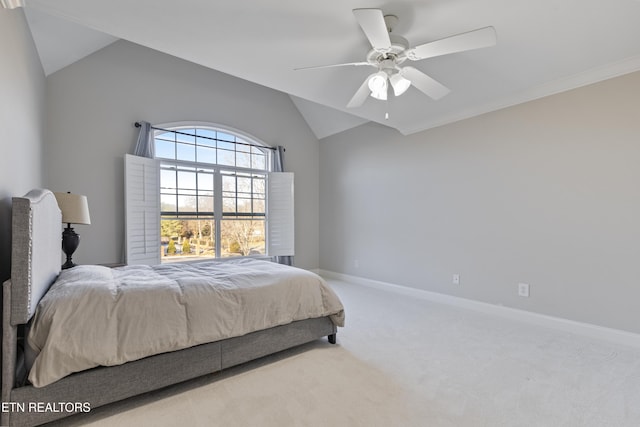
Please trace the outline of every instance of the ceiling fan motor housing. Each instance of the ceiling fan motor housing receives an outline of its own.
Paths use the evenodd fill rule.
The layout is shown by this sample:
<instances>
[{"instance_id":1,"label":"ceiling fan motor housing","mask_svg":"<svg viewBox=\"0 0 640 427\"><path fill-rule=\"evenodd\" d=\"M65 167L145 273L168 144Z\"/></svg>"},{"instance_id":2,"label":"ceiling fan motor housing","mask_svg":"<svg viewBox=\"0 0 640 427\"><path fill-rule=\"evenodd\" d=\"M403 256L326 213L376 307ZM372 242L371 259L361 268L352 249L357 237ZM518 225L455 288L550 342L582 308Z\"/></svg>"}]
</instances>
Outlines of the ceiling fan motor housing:
<instances>
[{"instance_id":1,"label":"ceiling fan motor housing","mask_svg":"<svg viewBox=\"0 0 640 427\"><path fill-rule=\"evenodd\" d=\"M391 47L387 50L383 52L375 49L371 49L366 56L366 61L374 66L379 67L384 61L391 60L397 65L402 63L407 59L405 52L409 47L408 41L403 37L391 34L390 33Z\"/></svg>"}]
</instances>

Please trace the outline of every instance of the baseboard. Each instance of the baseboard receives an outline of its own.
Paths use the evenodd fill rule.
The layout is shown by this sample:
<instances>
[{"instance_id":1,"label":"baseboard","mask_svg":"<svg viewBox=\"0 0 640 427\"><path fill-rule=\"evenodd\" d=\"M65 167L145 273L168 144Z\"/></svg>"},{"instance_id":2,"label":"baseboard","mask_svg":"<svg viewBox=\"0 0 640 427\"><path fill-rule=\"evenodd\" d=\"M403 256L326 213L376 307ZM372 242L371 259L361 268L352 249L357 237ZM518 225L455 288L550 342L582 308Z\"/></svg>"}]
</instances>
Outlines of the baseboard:
<instances>
[{"instance_id":1,"label":"baseboard","mask_svg":"<svg viewBox=\"0 0 640 427\"><path fill-rule=\"evenodd\" d=\"M640 349L640 334L630 332L546 315L513 308L501 306L444 294L397 285L389 283L320 269L318 274L328 279L333 279L393 292L408 296L467 309L539 326L550 328L583 336Z\"/></svg>"}]
</instances>

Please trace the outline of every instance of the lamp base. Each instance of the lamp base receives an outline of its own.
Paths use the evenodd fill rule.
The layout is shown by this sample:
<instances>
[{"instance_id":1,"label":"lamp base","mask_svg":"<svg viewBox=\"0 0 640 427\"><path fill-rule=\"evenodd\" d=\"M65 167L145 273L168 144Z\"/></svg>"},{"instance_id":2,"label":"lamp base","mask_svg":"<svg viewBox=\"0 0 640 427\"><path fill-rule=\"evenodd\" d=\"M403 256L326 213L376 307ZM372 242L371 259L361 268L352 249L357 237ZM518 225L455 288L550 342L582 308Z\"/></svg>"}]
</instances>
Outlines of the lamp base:
<instances>
[{"instance_id":1,"label":"lamp base","mask_svg":"<svg viewBox=\"0 0 640 427\"><path fill-rule=\"evenodd\" d=\"M62 269L67 269L73 267L77 265L72 261L72 255L78 247L79 243L79 236L70 225L72 224L67 224L67 226L64 230L62 234L62 249L65 254L67 258L65 263L62 265Z\"/></svg>"},{"instance_id":2,"label":"lamp base","mask_svg":"<svg viewBox=\"0 0 640 427\"><path fill-rule=\"evenodd\" d=\"M76 266L78 264L76 264L69 260L68 260L60 267L63 269L68 269Z\"/></svg>"}]
</instances>

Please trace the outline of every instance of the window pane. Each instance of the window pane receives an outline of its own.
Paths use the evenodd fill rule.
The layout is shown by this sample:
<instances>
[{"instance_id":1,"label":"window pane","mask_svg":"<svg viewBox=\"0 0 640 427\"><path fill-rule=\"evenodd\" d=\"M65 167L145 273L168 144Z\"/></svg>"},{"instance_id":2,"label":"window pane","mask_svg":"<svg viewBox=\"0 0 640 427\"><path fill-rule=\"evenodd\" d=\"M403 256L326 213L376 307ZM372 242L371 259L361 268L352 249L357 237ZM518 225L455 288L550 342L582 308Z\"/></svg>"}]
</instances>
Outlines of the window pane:
<instances>
[{"instance_id":1,"label":"window pane","mask_svg":"<svg viewBox=\"0 0 640 427\"><path fill-rule=\"evenodd\" d=\"M202 163L206 163L215 164L216 162L216 151L214 148L199 146L197 146L197 161Z\"/></svg>"},{"instance_id":2,"label":"window pane","mask_svg":"<svg viewBox=\"0 0 640 427\"><path fill-rule=\"evenodd\" d=\"M237 146L231 142L229 142L222 140L219 139L217 145L218 148L231 151L235 151L235 147Z\"/></svg>"},{"instance_id":3,"label":"window pane","mask_svg":"<svg viewBox=\"0 0 640 427\"><path fill-rule=\"evenodd\" d=\"M223 200L223 213L235 213L236 211L236 199L234 198L224 197Z\"/></svg>"},{"instance_id":4,"label":"window pane","mask_svg":"<svg viewBox=\"0 0 640 427\"><path fill-rule=\"evenodd\" d=\"M217 152L217 164L225 166L235 166L235 152L230 150L218 149Z\"/></svg>"},{"instance_id":5,"label":"window pane","mask_svg":"<svg viewBox=\"0 0 640 427\"><path fill-rule=\"evenodd\" d=\"M196 144L203 146L214 147L216 146L216 131L209 129L196 129L196 135L198 136L196 139Z\"/></svg>"},{"instance_id":6,"label":"window pane","mask_svg":"<svg viewBox=\"0 0 640 427\"><path fill-rule=\"evenodd\" d=\"M196 182L196 173L188 171L177 171L178 179L178 188L183 189L197 189Z\"/></svg>"},{"instance_id":7,"label":"window pane","mask_svg":"<svg viewBox=\"0 0 640 427\"><path fill-rule=\"evenodd\" d=\"M254 178L252 182L253 184L253 191L254 197L264 197L265 195L265 179L263 178Z\"/></svg>"},{"instance_id":8,"label":"window pane","mask_svg":"<svg viewBox=\"0 0 640 427\"><path fill-rule=\"evenodd\" d=\"M195 129L179 129L176 133L176 140L179 142L183 142L191 144L195 144L195 136L196 132Z\"/></svg>"},{"instance_id":9,"label":"window pane","mask_svg":"<svg viewBox=\"0 0 640 427\"><path fill-rule=\"evenodd\" d=\"M254 203L253 211L254 213L265 214L266 212L265 208L266 206L265 201L263 200L254 200L253 205Z\"/></svg>"},{"instance_id":10,"label":"window pane","mask_svg":"<svg viewBox=\"0 0 640 427\"><path fill-rule=\"evenodd\" d=\"M251 213L251 199L242 198L238 198L237 201L237 208L238 212L247 213Z\"/></svg>"},{"instance_id":11,"label":"window pane","mask_svg":"<svg viewBox=\"0 0 640 427\"><path fill-rule=\"evenodd\" d=\"M190 161L195 161L195 145L178 143L176 144L177 156L177 160Z\"/></svg>"},{"instance_id":12,"label":"window pane","mask_svg":"<svg viewBox=\"0 0 640 427\"><path fill-rule=\"evenodd\" d=\"M213 192L214 188L214 174L210 173L199 171L197 175L198 175L198 190L201 191Z\"/></svg>"},{"instance_id":13,"label":"window pane","mask_svg":"<svg viewBox=\"0 0 640 427\"><path fill-rule=\"evenodd\" d=\"M232 135L222 132L218 131L217 134L217 139L223 141L235 142L236 140L236 138ZM230 146L234 146L236 144L229 144Z\"/></svg>"},{"instance_id":14,"label":"window pane","mask_svg":"<svg viewBox=\"0 0 640 427\"><path fill-rule=\"evenodd\" d=\"M240 152L244 152L249 153L251 152L251 144L250 146L247 142L240 139L236 139L237 144L236 145L236 150Z\"/></svg>"},{"instance_id":15,"label":"window pane","mask_svg":"<svg viewBox=\"0 0 640 427\"><path fill-rule=\"evenodd\" d=\"M216 137L216 131L212 129L201 128L197 128L195 133L197 136L201 136L213 139L217 138Z\"/></svg>"},{"instance_id":16,"label":"window pane","mask_svg":"<svg viewBox=\"0 0 640 427\"><path fill-rule=\"evenodd\" d=\"M240 193L251 193L251 186L252 188L251 178L245 177L238 177L237 180L237 191Z\"/></svg>"},{"instance_id":17,"label":"window pane","mask_svg":"<svg viewBox=\"0 0 640 427\"><path fill-rule=\"evenodd\" d=\"M175 139L175 132L171 131L169 132L155 131L154 134L154 138L159 139L167 140L170 141L174 141Z\"/></svg>"},{"instance_id":18,"label":"window pane","mask_svg":"<svg viewBox=\"0 0 640 427\"><path fill-rule=\"evenodd\" d=\"M156 139L155 151L157 152L155 154L157 158L175 159L176 154L175 153L175 143L173 142L161 140Z\"/></svg>"},{"instance_id":19,"label":"window pane","mask_svg":"<svg viewBox=\"0 0 640 427\"><path fill-rule=\"evenodd\" d=\"M230 175L224 174L226 175L222 175L222 187L223 191L228 192L234 192L235 194L236 184L235 175Z\"/></svg>"},{"instance_id":20,"label":"window pane","mask_svg":"<svg viewBox=\"0 0 640 427\"><path fill-rule=\"evenodd\" d=\"M251 157L252 165L250 166L254 169L266 170L266 156L258 154L252 154Z\"/></svg>"},{"instance_id":21,"label":"window pane","mask_svg":"<svg viewBox=\"0 0 640 427\"><path fill-rule=\"evenodd\" d=\"M161 211L164 212L173 212L177 211L176 196L175 194L161 194Z\"/></svg>"},{"instance_id":22,"label":"window pane","mask_svg":"<svg viewBox=\"0 0 640 427\"><path fill-rule=\"evenodd\" d=\"M221 256L226 257L256 255L266 254L264 220L240 220L223 220L221 223Z\"/></svg>"},{"instance_id":23,"label":"window pane","mask_svg":"<svg viewBox=\"0 0 640 427\"><path fill-rule=\"evenodd\" d=\"M161 188L165 189L169 188L174 189L176 188L176 174L175 170L162 169L161 171L160 182Z\"/></svg>"},{"instance_id":24,"label":"window pane","mask_svg":"<svg viewBox=\"0 0 640 427\"><path fill-rule=\"evenodd\" d=\"M249 153L237 152L236 155L236 166L246 168L250 168L251 166L251 156Z\"/></svg>"},{"instance_id":25,"label":"window pane","mask_svg":"<svg viewBox=\"0 0 640 427\"><path fill-rule=\"evenodd\" d=\"M163 217L161 221L161 250L162 262L183 261L183 260L199 258L213 258L216 256L215 251L215 223L213 219L183 220L172 219Z\"/></svg>"},{"instance_id":26,"label":"window pane","mask_svg":"<svg viewBox=\"0 0 640 427\"><path fill-rule=\"evenodd\" d=\"M198 213L204 213L213 214L214 210L214 201L213 197L207 196L199 196L198 199Z\"/></svg>"},{"instance_id":27,"label":"window pane","mask_svg":"<svg viewBox=\"0 0 640 427\"><path fill-rule=\"evenodd\" d=\"M197 210L196 197L191 195L178 195L178 212L185 214L190 213L195 213Z\"/></svg>"}]
</instances>

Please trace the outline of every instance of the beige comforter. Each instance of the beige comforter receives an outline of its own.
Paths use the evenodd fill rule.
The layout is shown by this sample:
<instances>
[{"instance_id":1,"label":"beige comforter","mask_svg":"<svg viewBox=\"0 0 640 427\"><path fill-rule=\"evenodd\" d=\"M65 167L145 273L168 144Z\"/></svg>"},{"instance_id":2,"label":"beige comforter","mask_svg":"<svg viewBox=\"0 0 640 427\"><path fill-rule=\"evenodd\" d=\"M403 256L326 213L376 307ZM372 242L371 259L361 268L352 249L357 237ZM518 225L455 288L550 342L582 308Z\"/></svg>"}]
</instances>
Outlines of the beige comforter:
<instances>
[{"instance_id":1,"label":"beige comforter","mask_svg":"<svg viewBox=\"0 0 640 427\"><path fill-rule=\"evenodd\" d=\"M45 386L69 374L101 365L110 366L156 354L241 335L298 320L328 316L338 327L344 324L343 306L335 294L322 278L311 272L266 261L241 259L232 261L150 266L131 266L114 269L98 266L79 266L63 271L39 304L28 337L29 346L38 353L28 377L35 387Z\"/></svg>"}]
</instances>

